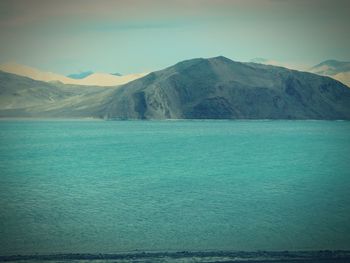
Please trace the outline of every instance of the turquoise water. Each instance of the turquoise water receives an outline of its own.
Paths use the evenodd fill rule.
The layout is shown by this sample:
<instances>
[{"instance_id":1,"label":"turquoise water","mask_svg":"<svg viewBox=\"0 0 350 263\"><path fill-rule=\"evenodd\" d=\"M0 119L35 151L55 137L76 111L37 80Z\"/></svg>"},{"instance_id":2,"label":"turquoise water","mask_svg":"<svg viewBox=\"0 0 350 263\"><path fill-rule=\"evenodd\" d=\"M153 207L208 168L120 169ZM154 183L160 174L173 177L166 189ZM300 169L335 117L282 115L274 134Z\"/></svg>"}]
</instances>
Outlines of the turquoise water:
<instances>
[{"instance_id":1,"label":"turquoise water","mask_svg":"<svg viewBox=\"0 0 350 263\"><path fill-rule=\"evenodd\" d=\"M312 121L67 121L0 121L0 255L45 253L108 253L137 250L295 250L350 249L350 122Z\"/></svg>"}]
</instances>

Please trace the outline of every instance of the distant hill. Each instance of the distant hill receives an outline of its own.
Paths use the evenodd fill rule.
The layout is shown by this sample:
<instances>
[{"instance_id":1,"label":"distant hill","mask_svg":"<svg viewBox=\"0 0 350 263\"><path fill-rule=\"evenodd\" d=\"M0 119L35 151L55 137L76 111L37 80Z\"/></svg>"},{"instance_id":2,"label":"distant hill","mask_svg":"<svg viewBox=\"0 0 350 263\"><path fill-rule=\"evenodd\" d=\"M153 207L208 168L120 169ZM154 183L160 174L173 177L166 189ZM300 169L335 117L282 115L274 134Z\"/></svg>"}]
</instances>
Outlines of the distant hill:
<instances>
[{"instance_id":1,"label":"distant hill","mask_svg":"<svg viewBox=\"0 0 350 263\"><path fill-rule=\"evenodd\" d=\"M346 72L350 71L350 62L346 62L334 60L327 60L323 62L314 66L310 69L311 72L323 75L335 75L339 73Z\"/></svg>"},{"instance_id":2,"label":"distant hill","mask_svg":"<svg viewBox=\"0 0 350 263\"><path fill-rule=\"evenodd\" d=\"M317 74L322 75L329 76L342 82L345 84L350 87L350 62L346 62L334 60L328 60L323 62L312 67L309 71Z\"/></svg>"},{"instance_id":3,"label":"distant hill","mask_svg":"<svg viewBox=\"0 0 350 263\"><path fill-rule=\"evenodd\" d=\"M89 71L84 71L86 72L82 72L73 74L67 75L67 77L75 79L82 79L94 73L95 72Z\"/></svg>"},{"instance_id":4,"label":"distant hill","mask_svg":"<svg viewBox=\"0 0 350 263\"><path fill-rule=\"evenodd\" d=\"M47 82L59 82L65 84L81 85L90 86L116 86L124 84L141 77L147 74L146 73L128 74L130 75L120 76L114 75L107 73L97 73L87 72L83 73L79 76L77 73L74 78L69 77L54 73L42 71L31 67L14 63L7 63L9 64L0 65L0 70L6 72L14 74L31 78L35 80Z\"/></svg>"},{"instance_id":5,"label":"distant hill","mask_svg":"<svg viewBox=\"0 0 350 263\"><path fill-rule=\"evenodd\" d=\"M157 71L118 87L107 88L92 86L67 85L63 84L38 81L8 73L0 72L0 117L90 117L112 119L328 119L350 119L350 89L342 83L331 78L269 65L235 62L222 56L208 59L193 59L180 62L163 70Z\"/></svg>"}]
</instances>

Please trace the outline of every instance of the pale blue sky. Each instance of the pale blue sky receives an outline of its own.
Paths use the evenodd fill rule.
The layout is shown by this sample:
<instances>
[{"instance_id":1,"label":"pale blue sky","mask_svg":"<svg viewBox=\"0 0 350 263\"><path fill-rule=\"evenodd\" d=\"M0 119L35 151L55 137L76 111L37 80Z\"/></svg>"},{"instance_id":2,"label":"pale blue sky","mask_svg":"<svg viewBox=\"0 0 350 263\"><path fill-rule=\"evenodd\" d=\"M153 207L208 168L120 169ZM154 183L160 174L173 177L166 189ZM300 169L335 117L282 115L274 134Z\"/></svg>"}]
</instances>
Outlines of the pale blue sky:
<instances>
[{"instance_id":1,"label":"pale blue sky","mask_svg":"<svg viewBox=\"0 0 350 263\"><path fill-rule=\"evenodd\" d=\"M182 0L141 0L103 1L81 0L76 1L32 0L1 0L0 5L0 64L11 61L63 74L68 74L86 70L101 72L119 72L124 74L157 70L182 60L197 57L209 57L222 55L234 60L245 61L258 57L262 57L296 65L312 65L327 59L350 61L350 1L300 0Z\"/></svg>"}]
</instances>

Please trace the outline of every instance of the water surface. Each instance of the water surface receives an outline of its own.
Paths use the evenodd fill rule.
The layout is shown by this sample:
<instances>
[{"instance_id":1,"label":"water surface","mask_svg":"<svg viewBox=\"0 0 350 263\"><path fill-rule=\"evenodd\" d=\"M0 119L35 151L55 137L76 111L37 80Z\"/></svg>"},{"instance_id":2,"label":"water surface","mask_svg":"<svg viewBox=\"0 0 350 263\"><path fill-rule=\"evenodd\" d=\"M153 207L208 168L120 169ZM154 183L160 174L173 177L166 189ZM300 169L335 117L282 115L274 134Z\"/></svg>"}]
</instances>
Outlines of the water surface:
<instances>
[{"instance_id":1,"label":"water surface","mask_svg":"<svg viewBox=\"0 0 350 263\"><path fill-rule=\"evenodd\" d=\"M0 255L16 254L81 253L113 253L123 251L146 250L283 250L350 249L350 122L320 121L114 121L12 121L0 121Z\"/></svg>"}]
</instances>

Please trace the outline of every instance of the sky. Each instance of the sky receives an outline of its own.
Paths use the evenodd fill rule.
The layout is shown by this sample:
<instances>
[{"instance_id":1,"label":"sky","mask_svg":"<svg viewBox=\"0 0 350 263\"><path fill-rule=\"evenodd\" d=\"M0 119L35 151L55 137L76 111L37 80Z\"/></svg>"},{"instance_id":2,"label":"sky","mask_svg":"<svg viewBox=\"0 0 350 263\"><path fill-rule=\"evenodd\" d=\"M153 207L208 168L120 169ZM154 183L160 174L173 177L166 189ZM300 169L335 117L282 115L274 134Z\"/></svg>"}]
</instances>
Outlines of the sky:
<instances>
[{"instance_id":1,"label":"sky","mask_svg":"<svg viewBox=\"0 0 350 263\"><path fill-rule=\"evenodd\" d=\"M222 55L237 61L248 61L254 58L265 58L300 67L317 64L328 59L335 59L350 62L350 1L346 0L171 0L35 0L0 0L0 64L14 62L65 75L90 70L97 72L121 73L125 74L158 70L183 60L199 57L212 57Z\"/></svg>"}]
</instances>

